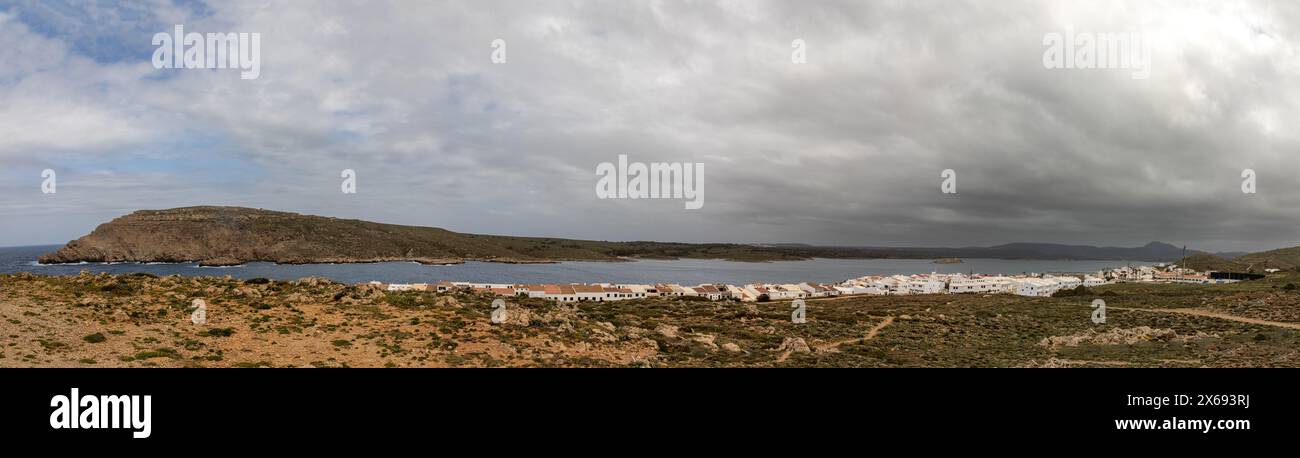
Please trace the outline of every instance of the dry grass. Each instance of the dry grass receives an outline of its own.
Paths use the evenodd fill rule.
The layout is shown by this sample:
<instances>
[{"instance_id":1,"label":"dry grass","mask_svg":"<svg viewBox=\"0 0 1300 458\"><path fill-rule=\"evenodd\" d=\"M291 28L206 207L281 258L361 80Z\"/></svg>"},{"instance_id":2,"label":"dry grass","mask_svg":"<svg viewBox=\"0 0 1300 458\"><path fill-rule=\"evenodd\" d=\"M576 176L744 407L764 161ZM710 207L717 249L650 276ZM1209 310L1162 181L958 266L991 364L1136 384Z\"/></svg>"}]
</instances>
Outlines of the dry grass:
<instances>
[{"instance_id":1,"label":"dry grass","mask_svg":"<svg viewBox=\"0 0 1300 458\"><path fill-rule=\"evenodd\" d=\"M1255 282L1219 286L1117 285L1099 288L1092 295L1066 298L1028 298L1000 295L951 295L850 298L808 301L806 324L792 325L787 303L750 304L657 300L560 305L538 300L510 300L508 323L490 324L490 297L425 293L389 293L317 280L248 283L228 278L209 278L91 275L54 277L0 274L0 367L143 367L355 367L642 366L767 367L771 366L868 367L924 366L928 367L1189 366L1300 366L1300 331L1271 325L1227 320L1205 315L1217 313L1259 320L1300 323L1300 292L1282 287L1300 278L1288 273ZM1143 326L1153 329L1119 342L1079 337L1077 345L1042 345L1043 340L1124 333ZM1090 302L1100 296L1111 308L1105 325L1092 324ZM191 324L189 305L194 298L207 300L207 325ZM778 350L788 337L803 339L811 350L807 353ZM1165 309L1192 309L1206 314L1169 313Z\"/></svg>"}]
</instances>

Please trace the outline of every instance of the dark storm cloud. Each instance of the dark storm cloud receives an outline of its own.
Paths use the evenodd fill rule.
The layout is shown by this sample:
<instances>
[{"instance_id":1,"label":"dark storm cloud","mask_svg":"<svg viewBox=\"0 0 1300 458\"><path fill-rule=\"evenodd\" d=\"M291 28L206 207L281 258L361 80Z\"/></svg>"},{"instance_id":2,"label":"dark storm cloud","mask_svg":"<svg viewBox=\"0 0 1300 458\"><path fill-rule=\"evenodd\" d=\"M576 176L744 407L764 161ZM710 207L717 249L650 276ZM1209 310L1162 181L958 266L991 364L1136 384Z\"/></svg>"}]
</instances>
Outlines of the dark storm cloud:
<instances>
[{"instance_id":1,"label":"dark storm cloud","mask_svg":"<svg viewBox=\"0 0 1300 458\"><path fill-rule=\"evenodd\" d=\"M34 124L15 110L0 108L3 124L22 134L0 142L0 155L8 163L37 151L55 151L78 168L103 154L129 163L217 150L263 175L250 186L192 186L191 172L164 171L146 181L159 190L143 197L136 188L85 183L94 193L59 193L60 206L80 209L227 203L480 232L604 239L964 246L1029 241L1132 245L1158 240L1212 249L1259 249L1298 244L1300 141L1287 122L1297 119L1300 7L1268 2L1140 2L834 2L328 2L306 10L295 4L221 2L188 19L168 10L165 19L263 34L263 75L253 82L210 72L190 72L159 80L145 63L78 59L79 39L27 31L11 10L3 36L18 49L71 49L63 64L10 66L16 77L0 80L0 101L50 100L79 113ZM705 208L685 211L680 201L602 200L595 198L595 167L621 154L637 160L705 163ZM1150 78L1134 80L1131 69L1053 70L1043 67L1044 35L1069 32L1139 33L1152 39ZM179 136L200 130L221 140L148 155L131 146L153 141L145 132ZM35 213L26 166L12 176L0 206L19 213ZM337 193L340 169L358 170L358 195ZM495 38L508 41L508 63L495 65L488 59ZM1241 194L1241 171L1258 171L1258 194ZM958 193L940 193L940 171L957 171ZM806 41L808 63L791 63L791 41ZM97 134L71 139L57 132L85 126ZM142 40L127 26L121 40ZM14 237L3 244L45 241ZM77 225L65 238L90 230ZM128 170L113 179L138 177Z\"/></svg>"}]
</instances>

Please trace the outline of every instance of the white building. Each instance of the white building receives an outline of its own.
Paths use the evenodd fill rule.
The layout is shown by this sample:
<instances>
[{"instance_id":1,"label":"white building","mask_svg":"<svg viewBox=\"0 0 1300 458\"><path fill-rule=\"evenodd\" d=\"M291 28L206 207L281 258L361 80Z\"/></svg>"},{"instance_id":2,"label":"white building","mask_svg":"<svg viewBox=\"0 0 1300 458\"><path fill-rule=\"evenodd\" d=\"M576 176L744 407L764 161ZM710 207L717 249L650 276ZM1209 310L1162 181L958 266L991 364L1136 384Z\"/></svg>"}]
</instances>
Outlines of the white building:
<instances>
[{"instance_id":1,"label":"white building","mask_svg":"<svg viewBox=\"0 0 1300 458\"><path fill-rule=\"evenodd\" d=\"M1058 277L1047 277L1046 279L1054 281L1058 284L1058 290L1070 290L1082 285L1082 280L1076 277L1070 276L1060 276Z\"/></svg>"},{"instance_id":2,"label":"white building","mask_svg":"<svg viewBox=\"0 0 1300 458\"><path fill-rule=\"evenodd\" d=\"M804 282L796 286L805 293L809 297L825 297L834 295L838 295L838 292L819 284L815 284Z\"/></svg>"},{"instance_id":3,"label":"white building","mask_svg":"<svg viewBox=\"0 0 1300 458\"><path fill-rule=\"evenodd\" d=\"M994 276L992 277L985 277L986 281L987 281L996 287L994 292L999 293L1013 294L1016 286L1012 277L1000 276Z\"/></svg>"},{"instance_id":4,"label":"white building","mask_svg":"<svg viewBox=\"0 0 1300 458\"><path fill-rule=\"evenodd\" d=\"M1006 292L1006 282L984 277L974 278L959 276L955 276L949 279L948 288L948 292L953 294L966 293L977 293L981 294Z\"/></svg>"},{"instance_id":5,"label":"white building","mask_svg":"<svg viewBox=\"0 0 1300 458\"><path fill-rule=\"evenodd\" d=\"M933 276L917 276L908 280L907 285L910 294L937 294L945 291L946 287L946 283L943 279Z\"/></svg>"},{"instance_id":6,"label":"white building","mask_svg":"<svg viewBox=\"0 0 1300 458\"><path fill-rule=\"evenodd\" d=\"M764 285L758 284L748 284L742 288L745 294L745 297L751 297L753 301L757 301L759 297L766 295L770 300L771 296L768 289Z\"/></svg>"},{"instance_id":7,"label":"white building","mask_svg":"<svg viewBox=\"0 0 1300 458\"><path fill-rule=\"evenodd\" d=\"M687 293L686 289L677 284L658 284L654 286L660 296L676 297L685 296Z\"/></svg>"},{"instance_id":8,"label":"white building","mask_svg":"<svg viewBox=\"0 0 1300 458\"><path fill-rule=\"evenodd\" d=\"M733 285L726 285L726 290L730 293L730 297L736 298L742 301L749 302L757 301L757 295L752 293L749 289L735 286Z\"/></svg>"},{"instance_id":9,"label":"white building","mask_svg":"<svg viewBox=\"0 0 1300 458\"><path fill-rule=\"evenodd\" d=\"M697 296L704 297L710 300L719 300L724 298L725 293L717 288L716 286L707 284L702 284L693 288Z\"/></svg>"},{"instance_id":10,"label":"white building","mask_svg":"<svg viewBox=\"0 0 1300 458\"><path fill-rule=\"evenodd\" d=\"M544 285L544 298L561 302L574 302L578 301L578 296L574 289L571 285Z\"/></svg>"},{"instance_id":11,"label":"white building","mask_svg":"<svg viewBox=\"0 0 1300 458\"><path fill-rule=\"evenodd\" d=\"M539 284L534 284L530 285L516 285L516 295L525 296L531 298L546 298L546 286Z\"/></svg>"},{"instance_id":12,"label":"white building","mask_svg":"<svg viewBox=\"0 0 1300 458\"><path fill-rule=\"evenodd\" d=\"M779 288L787 293L788 298L792 299L805 298L809 297L810 295L796 284L783 284L778 286Z\"/></svg>"},{"instance_id":13,"label":"white building","mask_svg":"<svg viewBox=\"0 0 1300 458\"><path fill-rule=\"evenodd\" d=\"M1028 278L1017 278L1013 279L1015 286L1014 294L1024 296L1028 296L1043 297L1050 296L1059 290L1060 284L1055 281L1049 279L1026 277Z\"/></svg>"},{"instance_id":14,"label":"white building","mask_svg":"<svg viewBox=\"0 0 1300 458\"><path fill-rule=\"evenodd\" d=\"M579 301L605 301L606 295L604 287L597 285L572 284L571 286Z\"/></svg>"},{"instance_id":15,"label":"white building","mask_svg":"<svg viewBox=\"0 0 1300 458\"><path fill-rule=\"evenodd\" d=\"M910 289L907 287L911 280L907 277L899 275L895 275L889 277L881 278L875 281L873 285L884 291L885 295L905 295L910 294Z\"/></svg>"},{"instance_id":16,"label":"white building","mask_svg":"<svg viewBox=\"0 0 1300 458\"><path fill-rule=\"evenodd\" d=\"M636 284L627 284L618 286L620 287L629 289L632 293L634 298L642 298L658 296L657 290L652 285Z\"/></svg>"}]
</instances>

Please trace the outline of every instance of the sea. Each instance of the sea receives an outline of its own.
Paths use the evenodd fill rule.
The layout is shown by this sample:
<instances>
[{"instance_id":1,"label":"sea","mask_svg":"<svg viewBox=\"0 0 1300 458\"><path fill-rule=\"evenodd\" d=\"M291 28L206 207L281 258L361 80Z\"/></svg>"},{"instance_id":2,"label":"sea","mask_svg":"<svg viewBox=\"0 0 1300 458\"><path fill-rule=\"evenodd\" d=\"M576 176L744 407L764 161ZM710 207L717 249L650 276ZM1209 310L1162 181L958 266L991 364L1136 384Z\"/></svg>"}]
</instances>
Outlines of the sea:
<instances>
[{"instance_id":1,"label":"sea","mask_svg":"<svg viewBox=\"0 0 1300 458\"><path fill-rule=\"evenodd\" d=\"M194 263L90 263L43 265L36 261L40 255L57 250L59 245L0 248L0 273L27 272L46 275L75 275L84 270L94 273L149 273L157 275L210 276L229 276L241 279L259 278L294 280L306 277L322 277L348 284L376 281L387 283L430 283L444 280L490 283L674 283L692 285L704 283L740 284L757 283L837 282L866 275L937 273L1026 274L1033 273L1088 273L1107 268L1150 263L1126 261L965 259L959 264L939 264L929 260L895 259L816 259L800 261L744 262L705 259L645 260L626 262L563 262L551 264L514 264L477 262L449 265L424 265L412 262L284 265L262 262L226 267L201 267Z\"/></svg>"}]
</instances>

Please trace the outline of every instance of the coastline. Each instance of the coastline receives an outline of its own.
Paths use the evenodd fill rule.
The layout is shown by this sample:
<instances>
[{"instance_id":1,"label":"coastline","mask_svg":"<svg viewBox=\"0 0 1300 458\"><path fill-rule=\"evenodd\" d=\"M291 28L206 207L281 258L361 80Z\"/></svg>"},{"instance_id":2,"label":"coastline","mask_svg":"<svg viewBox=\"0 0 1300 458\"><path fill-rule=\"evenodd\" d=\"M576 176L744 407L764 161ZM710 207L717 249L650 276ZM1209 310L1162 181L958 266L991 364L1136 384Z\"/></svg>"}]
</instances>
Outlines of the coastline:
<instances>
[{"instance_id":1,"label":"coastline","mask_svg":"<svg viewBox=\"0 0 1300 458\"><path fill-rule=\"evenodd\" d=\"M164 276L175 274L185 276L232 275L238 278L264 278L287 280L315 276L345 283L380 281L387 283L418 283L442 281L472 281L488 283L622 283L741 284L757 282L836 282L863 275L950 273L971 273L1015 275L1025 273L1085 273L1137 263L1123 260L1030 260L970 258L960 265L933 264L930 259L873 258L867 259L817 258L759 262L718 258L692 258L652 259L637 257L597 260L582 259L552 260L545 262L502 262L510 259L456 259L443 263L421 263L410 260L372 259L368 262L318 263L281 263L258 261L232 266L199 266L197 262L89 262L36 264L35 258L55 247L39 246L0 248L0 272L18 273L23 271L46 275L76 275L81 270L114 274L141 272Z\"/></svg>"},{"instance_id":2,"label":"coastline","mask_svg":"<svg viewBox=\"0 0 1300 458\"><path fill-rule=\"evenodd\" d=\"M499 258L431 258L409 257L383 257L360 259L328 258L306 259L233 259L219 258L170 260L144 259L129 259L105 261L101 260L84 259L50 262L37 259L36 264L49 266L99 264L180 264L195 263L202 267L231 267L245 265L251 263L270 263L278 265L345 264L371 264L391 262L412 262L424 265L453 265L476 262L507 264L556 264L568 262L593 262L616 263L626 262L696 260L748 263L799 262L821 259L912 259L910 258L822 258L812 257L796 259L769 259L759 260L706 257L659 257L621 256L613 258L557 258L535 259ZM0 247L1 248L28 248L26 247Z\"/></svg>"},{"instance_id":3,"label":"coastline","mask_svg":"<svg viewBox=\"0 0 1300 458\"><path fill-rule=\"evenodd\" d=\"M367 263L281 264L263 262L226 266L200 265L196 263L105 263L37 264L30 261L0 269L0 273L27 273L54 277L79 275L83 272L122 275L132 274L191 277L231 276L237 279L263 278L286 281L310 277L319 277L342 283L425 284L440 282L456 282L488 285L567 284L704 284L720 285L820 283L841 284L858 277L925 276L1067 276L1084 277L1110 268L1102 265L1063 266L1052 269L1009 269L984 266L994 270L972 269L932 269L934 265L922 260L901 260L884 264L855 262L835 259L819 259L781 265L770 263L759 264L714 259L710 260L641 260L624 262L629 268L601 267L604 262L577 261L550 263L497 263L472 260L454 264L423 264L410 261L379 261Z\"/></svg>"}]
</instances>

